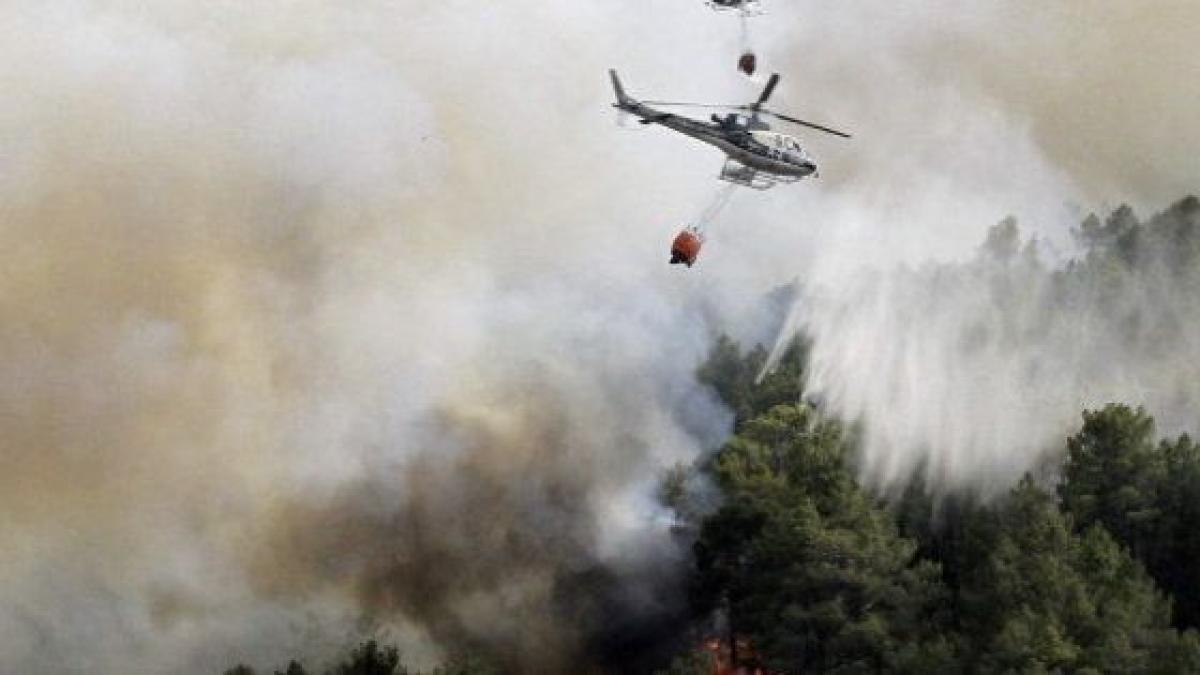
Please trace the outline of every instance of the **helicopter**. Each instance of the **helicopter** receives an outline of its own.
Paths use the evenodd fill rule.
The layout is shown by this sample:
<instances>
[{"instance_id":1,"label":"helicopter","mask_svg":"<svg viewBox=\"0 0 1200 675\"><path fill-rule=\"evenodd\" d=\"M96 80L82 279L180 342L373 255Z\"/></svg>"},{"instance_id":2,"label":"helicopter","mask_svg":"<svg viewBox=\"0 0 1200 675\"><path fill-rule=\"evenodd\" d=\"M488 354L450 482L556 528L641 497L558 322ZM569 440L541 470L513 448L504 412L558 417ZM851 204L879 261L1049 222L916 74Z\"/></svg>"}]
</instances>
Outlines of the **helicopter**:
<instances>
[{"instance_id":1,"label":"helicopter","mask_svg":"<svg viewBox=\"0 0 1200 675\"><path fill-rule=\"evenodd\" d=\"M774 72L755 103L741 105L719 105L637 100L627 95L616 71L609 70L617 102L612 107L638 117L641 124L658 124L719 148L727 155L719 176L721 180L759 190L765 190L779 183L792 183L809 176L818 177L817 165L794 137L772 131L761 116L768 116L845 138L852 137L847 133L768 110L762 107L777 86L780 76ZM655 109L654 105L717 108L734 111L749 111L749 116L731 112L725 115L712 114L710 123Z\"/></svg>"},{"instance_id":2,"label":"helicopter","mask_svg":"<svg viewBox=\"0 0 1200 675\"><path fill-rule=\"evenodd\" d=\"M749 30L747 18L761 15L765 13L761 8L760 0L706 0L706 4L713 10L724 12L737 12L741 19L741 31L743 47L737 62L737 69L748 77L753 77L757 66L757 54L750 46Z\"/></svg>"},{"instance_id":3,"label":"helicopter","mask_svg":"<svg viewBox=\"0 0 1200 675\"><path fill-rule=\"evenodd\" d=\"M707 4L713 9L719 11L739 11L745 16L760 15L762 11L759 0L707 0Z\"/></svg>"}]
</instances>

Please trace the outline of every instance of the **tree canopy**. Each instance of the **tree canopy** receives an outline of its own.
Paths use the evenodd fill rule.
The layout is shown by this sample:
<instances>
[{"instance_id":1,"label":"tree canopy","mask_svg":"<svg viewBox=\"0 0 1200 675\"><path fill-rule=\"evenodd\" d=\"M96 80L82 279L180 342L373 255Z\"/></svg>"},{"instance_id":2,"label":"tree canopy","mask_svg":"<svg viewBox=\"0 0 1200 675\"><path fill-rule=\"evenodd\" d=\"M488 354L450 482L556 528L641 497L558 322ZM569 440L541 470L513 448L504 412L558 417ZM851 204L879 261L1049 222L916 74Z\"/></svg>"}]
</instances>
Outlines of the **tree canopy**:
<instances>
[{"instance_id":1,"label":"tree canopy","mask_svg":"<svg viewBox=\"0 0 1200 675\"><path fill-rule=\"evenodd\" d=\"M999 502L984 505L968 495L935 500L916 487L897 503L888 503L859 487L853 474L854 439L841 424L801 401L800 366L759 378L763 352L721 340L702 374L722 373L710 382L741 418L736 433L703 469L720 488L725 502L702 521L694 548L693 607L698 616L720 616L736 659L778 673L1052 673L1183 673L1200 671L1200 642L1192 631L1180 633L1172 625L1172 593L1180 609L1194 600L1196 539L1186 526L1200 499L1200 451L1187 437L1156 442L1153 421L1144 411L1116 405L1084 413L1082 429L1067 442L1061 482L1055 487L1026 478ZM788 390L772 377L797 378L787 401L765 395L754 387ZM1176 625L1193 625L1180 613Z\"/></svg>"}]
</instances>

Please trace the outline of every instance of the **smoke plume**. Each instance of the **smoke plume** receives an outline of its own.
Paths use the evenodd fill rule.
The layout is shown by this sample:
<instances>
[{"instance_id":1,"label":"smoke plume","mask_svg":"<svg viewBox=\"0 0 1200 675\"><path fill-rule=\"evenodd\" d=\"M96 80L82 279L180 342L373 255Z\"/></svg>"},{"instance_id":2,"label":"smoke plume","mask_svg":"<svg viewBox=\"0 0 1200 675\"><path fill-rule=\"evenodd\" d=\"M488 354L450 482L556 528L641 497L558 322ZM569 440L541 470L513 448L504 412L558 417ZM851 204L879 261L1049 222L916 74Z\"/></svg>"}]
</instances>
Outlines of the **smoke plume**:
<instances>
[{"instance_id":1,"label":"smoke plume","mask_svg":"<svg viewBox=\"0 0 1200 675\"><path fill-rule=\"evenodd\" d=\"M6 7L0 74L7 97L0 120L0 233L8 256L0 302L4 319L0 494L5 555L0 567L0 671L27 673L218 672L242 659L262 668L299 656L320 664L369 625L402 644L409 662L428 665L453 648L478 648L516 670L562 670L606 624L586 603L651 614L678 600L638 586L676 564L652 490L660 469L719 443L729 418L690 378L709 338L704 294L660 269L671 228L614 151L604 76L609 50L589 36L610 21L594 7L560 8L528 1L491 9L452 3L291 4L74 2ZM614 581L571 585L600 574ZM667 226L644 237L647 222Z\"/></svg>"}]
</instances>

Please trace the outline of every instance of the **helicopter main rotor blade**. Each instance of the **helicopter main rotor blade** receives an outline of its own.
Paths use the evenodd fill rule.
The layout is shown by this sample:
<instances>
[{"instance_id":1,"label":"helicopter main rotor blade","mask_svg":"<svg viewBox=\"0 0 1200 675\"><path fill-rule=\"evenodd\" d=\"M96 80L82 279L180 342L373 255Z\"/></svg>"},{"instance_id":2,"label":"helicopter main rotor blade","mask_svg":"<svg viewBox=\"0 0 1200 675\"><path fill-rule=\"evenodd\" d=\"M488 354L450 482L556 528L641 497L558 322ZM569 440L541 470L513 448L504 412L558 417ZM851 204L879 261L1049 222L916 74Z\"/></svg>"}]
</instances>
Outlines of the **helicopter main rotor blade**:
<instances>
[{"instance_id":1,"label":"helicopter main rotor blade","mask_svg":"<svg viewBox=\"0 0 1200 675\"><path fill-rule=\"evenodd\" d=\"M769 79L758 99L755 103L750 106L750 109L756 111L766 102L773 92L779 81L780 77L778 73L773 73Z\"/></svg>"},{"instance_id":2,"label":"helicopter main rotor blade","mask_svg":"<svg viewBox=\"0 0 1200 675\"><path fill-rule=\"evenodd\" d=\"M767 83L756 102L750 104L732 105L685 102L654 101L648 100L640 102L648 105L693 107L702 108L721 108L731 110L747 110L757 114L761 107L769 98L778 84L781 76L777 73L773 73Z\"/></svg>"},{"instance_id":3,"label":"helicopter main rotor blade","mask_svg":"<svg viewBox=\"0 0 1200 675\"><path fill-rule=\"evenodd\" d=\"M788 116L768 110L763 109L758 112L772 116L782 120L842 137L847 138L852 138L850 134L828 127Z\"/></svg>"}]
</instances>

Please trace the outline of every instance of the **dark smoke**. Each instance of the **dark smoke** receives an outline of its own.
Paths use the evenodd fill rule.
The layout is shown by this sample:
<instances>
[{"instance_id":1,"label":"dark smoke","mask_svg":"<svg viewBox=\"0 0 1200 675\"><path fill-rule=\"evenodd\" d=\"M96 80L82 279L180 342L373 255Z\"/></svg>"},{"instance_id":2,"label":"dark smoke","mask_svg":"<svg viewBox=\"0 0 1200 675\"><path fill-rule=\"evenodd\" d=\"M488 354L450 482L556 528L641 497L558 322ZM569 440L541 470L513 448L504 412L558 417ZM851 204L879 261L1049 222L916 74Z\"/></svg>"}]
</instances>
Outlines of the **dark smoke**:
<instances>
[{"instance_id":1,"label":"dark smoke","mask_svg":"<svg viewBox=\"0 0 1200 675\"><path fill-rule=\"evenodd\" d=\"M647 630L656 622L678 616L685 600L678 587L682 555L663 528L641 528L632 534L637 542L606 555L602 552L610 507L619 503L629 484L644 480L639 464L644 441L630 434L601 445L579 431L572 409L554 389L536 380L516 389L510 382L476 407L446 407L426 421L423 435L432 446L412 460L375 467L368 478L341 486L328 499L301 499L281 506L271 519L252 569L259 590L283 597L306 597L331 589L352 593L357 606L378 619L406 619L422 626L436 643L481 654L503 665L506 672L567 673L637 649L645 634L621 635L626 623ZM636 421L636 404L624 409Z\"/></svg>"}]
</instances>

